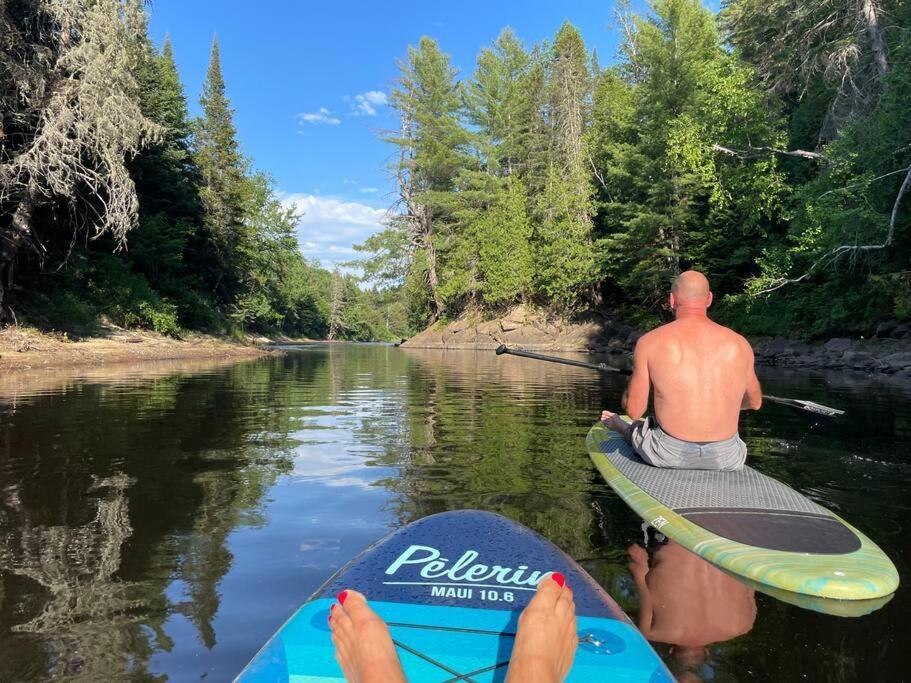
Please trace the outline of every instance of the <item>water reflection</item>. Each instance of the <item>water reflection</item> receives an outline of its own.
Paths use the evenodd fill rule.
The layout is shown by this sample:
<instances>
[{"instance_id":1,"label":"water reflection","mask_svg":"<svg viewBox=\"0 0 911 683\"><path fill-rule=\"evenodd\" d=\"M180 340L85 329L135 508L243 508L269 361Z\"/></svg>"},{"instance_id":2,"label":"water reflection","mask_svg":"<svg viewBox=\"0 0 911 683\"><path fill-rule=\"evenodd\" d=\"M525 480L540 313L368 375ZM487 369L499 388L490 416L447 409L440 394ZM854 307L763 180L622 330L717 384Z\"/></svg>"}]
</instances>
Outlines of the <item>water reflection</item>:
<instances>
[{"instance_id":1,"label":"water reflection","mask_svg":"<svg viewBox=\"0 0 911 683\"><path fill-rule=\"evenodd\" d=\"M131 651L129 627L137 622L134 612L143 602L131 597L132 585L114 578L120 568L123 545L132 534L125 492L132 482L126 475L119 473L93 483L86 493L93 500L94 516L89 522L76 526L40 524L25 506L16 485L7 486L3 493L2 535L0 539L0 568L13 575L26 578L44 589L47 596L39 612L26 621L11 625L11 632L39 635L53 646L53 655L49 668L52 675L103 677L122 670L122 657Z\"/></svg>"},{"instance_id":2,"label":"water reflection","mask_svg":"<svg viewBox=\"0 0 911 683\"><path fill-rule=\"evenodd\" d=\"M635 582L639 603L638 628L651 642L668 644L675 671L681 680L702 680L706 663L710 655L710 645L727 641L749 633L755 623L757 610L754 590L671 540L655 542L651 555L640 545L632 543L627 550L630 559L629 570Z\"/></svg>"},{"instance_id":3,"label":"water reflection","mask_svg":"<svg viewBox=\"0 0 911 683\"><path fill-rule=\"evenodd\" d=\"M861 619L840 619L802 609L742 586L674 546L651 547L648 563L624 550L640 538L638 517L603 484L584 451L584 437L600 408L618 402L623 380L578 369L486 354L334 345L308 347L284 357L237 364L165 364L116 372L100 369L32 379L0 378L0 681L46 680L68 676L85 679L230 680L283 620L330 575L368 545L400 525L444 509L481 508L505 515L538 531L575 558L659 641L709 650L707 661L689 670L712 680L738 680L746 672L761 680L891 680L903 668L902 615L910 606L901 591L889 606ZM843 514L889 551L904 577L906 564L903 531L911 521L907 492L911 482L911 395L902 387L771 373L766 390L851 408L851 420L816 425L782 406L747 417L743 431L756 466ZM675 631L674 616L685 610L700 618ZM658 645L671 663L681 652Z\"/></svg>"}]
</instances>

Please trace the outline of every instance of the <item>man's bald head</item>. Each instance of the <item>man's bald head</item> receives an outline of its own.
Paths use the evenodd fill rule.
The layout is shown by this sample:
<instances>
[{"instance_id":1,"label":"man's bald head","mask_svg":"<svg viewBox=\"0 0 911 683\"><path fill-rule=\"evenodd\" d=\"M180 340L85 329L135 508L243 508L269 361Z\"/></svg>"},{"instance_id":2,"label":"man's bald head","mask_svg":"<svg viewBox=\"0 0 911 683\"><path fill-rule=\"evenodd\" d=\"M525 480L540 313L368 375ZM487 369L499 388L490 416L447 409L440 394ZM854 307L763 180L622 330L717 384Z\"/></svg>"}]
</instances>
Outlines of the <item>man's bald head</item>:
<instances>
[{"instance_id":1,"label":"man's bald head","mask_svg":"<svg viewBox=\"0 0 911 683\"><path fill-rule=\"evenodd\" d=\"M671 291L671 302L672 308L708 308L712 300L712 295L707 278L701 272L690 270L680 274L673 283Z\"/></svg>"}]
</instances>

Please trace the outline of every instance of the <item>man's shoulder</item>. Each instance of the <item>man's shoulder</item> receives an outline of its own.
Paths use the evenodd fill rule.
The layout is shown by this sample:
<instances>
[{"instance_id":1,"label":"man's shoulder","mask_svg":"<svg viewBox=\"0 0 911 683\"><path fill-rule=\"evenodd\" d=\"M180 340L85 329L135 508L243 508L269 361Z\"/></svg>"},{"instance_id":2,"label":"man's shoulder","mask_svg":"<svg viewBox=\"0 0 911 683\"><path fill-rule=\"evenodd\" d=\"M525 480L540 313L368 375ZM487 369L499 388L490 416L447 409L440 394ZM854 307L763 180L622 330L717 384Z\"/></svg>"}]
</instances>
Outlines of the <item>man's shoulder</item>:
<instances>
[{"instance_id":1,"label":"man's shoulder","mask_svg":"<svg viewBox=\"0 0 911 683\"><path fill-rule=\"evenodd\" d=\"M669 326L673 323L666 323L651 330L642 335L637 342L637 348L643 349L651 346L668 336Z\"/></svg>"},{"instance_id":2,"label":"man's shoulder","mask_svg":"<svg viewBox=\"0 0 911 683\"><path fill-rule=\"evenodd\" d=\"M718 323L714 323L719 330L719 332L728 338L744 346L752 348L749 342L744 336L732 329Z\"/></svg>"},{"instance_id":3,"label":"man's shoulder","mask_svg":"<svg viewBox=\"0 0 911 683\"><path fill-rule=\"evenodd\" d=\"M752 359L753 353L752 345L744 336L730 328L716 323L716 328L718 332L718 338L720 346L724 346L730 349L736 348L739 356Z\"/></svg>"}]
</instances>

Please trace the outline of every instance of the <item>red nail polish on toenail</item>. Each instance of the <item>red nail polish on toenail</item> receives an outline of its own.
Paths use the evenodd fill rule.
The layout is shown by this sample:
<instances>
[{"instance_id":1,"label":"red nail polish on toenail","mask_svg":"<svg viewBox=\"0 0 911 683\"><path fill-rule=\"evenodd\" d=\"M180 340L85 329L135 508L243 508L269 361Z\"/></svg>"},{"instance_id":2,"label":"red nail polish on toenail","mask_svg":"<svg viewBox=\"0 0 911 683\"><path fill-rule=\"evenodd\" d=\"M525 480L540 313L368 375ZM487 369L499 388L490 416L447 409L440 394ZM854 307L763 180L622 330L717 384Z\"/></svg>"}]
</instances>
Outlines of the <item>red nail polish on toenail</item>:
<instances>
[{"instance_id":1,"label":"red nail polish on toenail","mask_svg":"<svg viewBox=\"0 0 911 683\"><path fill-rule=\"evenodd\" d=\"M330 607L330 614L336 608L336 604L334 602Z\"/></svg>"},{"instance_id":2,"label":"red nail polish on toenail","mask_svg":"<svg viewBox=\"0 0 911 683\"><path fill-rule=\"evenodd\" d=\"M331 622L332 617L331 613L329 616L328 614L327 622Z\"/></svg>"},{"instance_id":3,"label":"red nail polish on toenail","mask_svg":"<svg viewBox=\"0 0 911 683\"><path fill-rule=\"evenodd\" d=\"M348 596L348 592L349 591L345 590L340 593L339 593L337 598L339 603L343 606Z\"/></svg>"},{"instance_id":4,"label":"red nail polish on toenail","mask_svg":"<svg viewBox=\"0 0 911 683\"><path fill-rule=\"evenodd\" d=\"M564 586L566 582L563 574L558 572L553 572L551 577L560 587Z\"/></svg>"}]
</instances>

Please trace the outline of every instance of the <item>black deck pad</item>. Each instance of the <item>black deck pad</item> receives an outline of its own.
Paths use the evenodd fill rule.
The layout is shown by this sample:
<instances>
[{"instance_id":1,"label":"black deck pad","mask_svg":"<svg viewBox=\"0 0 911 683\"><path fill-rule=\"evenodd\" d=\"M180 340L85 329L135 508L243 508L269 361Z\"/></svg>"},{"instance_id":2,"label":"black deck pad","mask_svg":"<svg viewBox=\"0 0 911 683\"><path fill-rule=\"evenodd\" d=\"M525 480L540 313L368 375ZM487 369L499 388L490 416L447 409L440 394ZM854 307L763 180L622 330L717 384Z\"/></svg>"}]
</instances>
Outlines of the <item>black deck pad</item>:
<instances>
[{"instance_id":1,"label":"black deck pad","mask_svg":"<svg viewBox=\"0 0 911 683\"><path fill-rule=\"evenodd\" d=\"M773 550L817 554L846 554L858 550L862 544L857 535L833 516L763 510L751 510L716 508L711 509L677 510L679 514L693 523L721 537L744 544Z\"/></svg>"},{"instance_id":2,"label":"black deck pad","mask_svg":"<svg viewBox=\"0 0 911 683\"><path fill-rule=\"evenodd\" d=\"M749 467L733 472L658 468L644 463L619 434L612 433L601 444L601 451L622 474L651 497L695 524L723 538L748 545L774 550L818 554L845 554L861 548L861 540L853 531L827 510L790 487Z\"/></svg>"}]
</instances>

